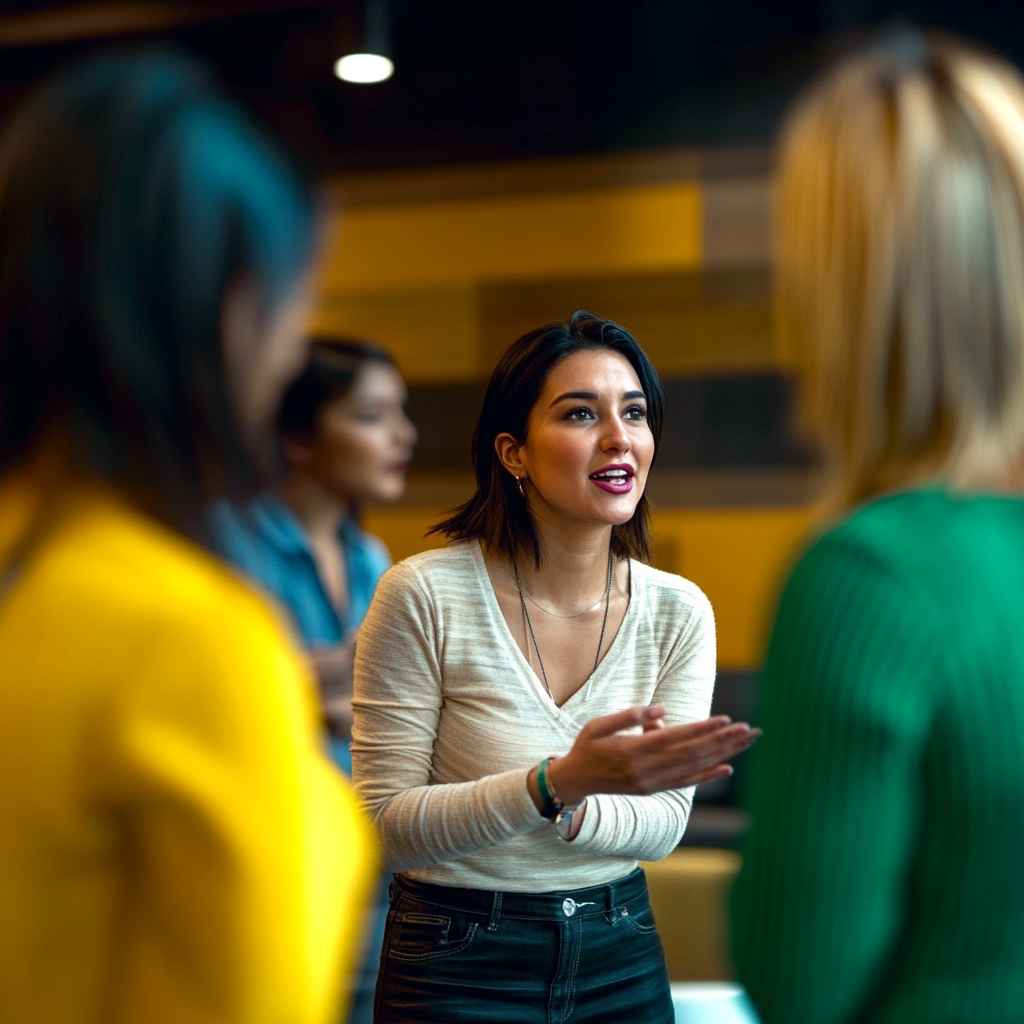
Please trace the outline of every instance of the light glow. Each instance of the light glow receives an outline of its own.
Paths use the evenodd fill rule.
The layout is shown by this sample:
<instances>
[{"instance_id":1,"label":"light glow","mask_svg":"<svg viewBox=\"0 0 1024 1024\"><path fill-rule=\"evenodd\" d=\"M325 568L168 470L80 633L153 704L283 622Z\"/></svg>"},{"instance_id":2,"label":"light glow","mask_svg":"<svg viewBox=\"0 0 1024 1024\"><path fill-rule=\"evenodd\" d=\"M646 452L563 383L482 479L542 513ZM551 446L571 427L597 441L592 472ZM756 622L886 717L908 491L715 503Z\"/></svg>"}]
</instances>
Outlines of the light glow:
<instances>
[{"instance_id":1,"label":"light glow","mask_svg":"<svg viewBox=\"0 0 1024 1024\"><path fill-rule=\"evenodd\" d=\"M338 78L347 82L359 84L371 84L385 81L392 76L394 69L393 62L385 56L369 53L355 53L343 56L335 62L334 71Z\"/></svg>"}]
</instances>

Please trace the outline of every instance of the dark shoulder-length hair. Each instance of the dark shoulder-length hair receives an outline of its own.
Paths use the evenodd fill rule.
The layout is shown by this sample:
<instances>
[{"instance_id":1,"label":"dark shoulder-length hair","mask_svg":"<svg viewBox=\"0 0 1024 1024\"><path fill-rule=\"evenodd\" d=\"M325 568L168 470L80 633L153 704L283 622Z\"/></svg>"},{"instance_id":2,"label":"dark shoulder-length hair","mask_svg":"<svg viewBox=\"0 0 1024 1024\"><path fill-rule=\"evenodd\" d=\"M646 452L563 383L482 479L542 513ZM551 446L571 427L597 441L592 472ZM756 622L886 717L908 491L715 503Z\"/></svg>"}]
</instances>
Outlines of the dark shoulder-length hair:
<instances>
[{"instance_id":1,"label":"dark shoulder-length hair","mask_svg":"<svg viewBox=\"0 0 1024 1024\"><path fill-rule=\"evenodd\" d=\"M618 324L600 318L586 310L576 310L567 322L547 324L532 330L513 343L500 360L490 378L472 441L471 453L476 479L476 493L448 517L431 528L430 533L442 533L452 540L480 540L488 549L515 558L524 549L539 567L541 560L540 544L528 506L510 473L502 466L495 449L495 439L506 431L523 443L526 439L528 418L554 365L580 350L607 349L621 354L634 369L647 402L648 421L654 440L656 456L661 436L663 417L663 392L657 372L633 336ZM649 504L644 494L629 522L612 527L612 553L617 557L633 557L646 561L650 559Z\"/></svg>"},{"instance_id":2,"label":"dark shoulder-length hair","mask_svg":"<svg viewBox=\"0 0 1024 1024\"><path fill-rule=\"evenodd\" d=\"M278 431L283 439L309 440L317 433L320 416L326 406L350 393L363 368L369 364L380 364L396 368L394 357L385 349L368 341L347 337L319 333L309 337L306 360L303 369L287 388L281 401L277 417Z\"/></svg>"},{"instance_id":3,"label":"dark shoulder-length hair","mask_svg":"<svg viewBox=\"0 0 1024 1024\"><path fill-rule=\"evenodd\" d=\"M77 470L109 482L130 500L183 533L203 538L204 509L214 496L244 498L264 486L264 467L241 415L223 351L221 321L225 297L237 283L252 289L264 319L271 318L311 264L315 214L309 190L279 153L212 87L200 67L174 54L146 52L93 58L60 75L35 93L11 120L0 145L0 473L29 461L44 437L59 433ZM264 343L257 331L252 346Z\"/></svg>"}]
</instances>

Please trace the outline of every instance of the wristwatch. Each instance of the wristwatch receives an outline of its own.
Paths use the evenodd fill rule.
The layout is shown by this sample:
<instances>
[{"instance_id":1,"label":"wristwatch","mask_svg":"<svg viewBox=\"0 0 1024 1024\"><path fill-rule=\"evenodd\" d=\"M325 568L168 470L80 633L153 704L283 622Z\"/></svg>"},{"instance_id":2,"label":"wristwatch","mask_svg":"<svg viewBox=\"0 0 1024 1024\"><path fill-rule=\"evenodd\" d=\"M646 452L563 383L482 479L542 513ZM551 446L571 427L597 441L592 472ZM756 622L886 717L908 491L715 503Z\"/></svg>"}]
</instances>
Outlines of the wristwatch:
<instances>
[{"instance_id":1,"label":"wristwatch","mask_svg":"<svg viewBox=\"0 0 1024 1024\"><path fill-rule=\"evenodd\" d=\"M574 816L583 806L585 802L585 797L584 800L572 805L564 805L554 819L554 824L556 832L560 838L567 842L571 842L574 838L573 831L573 822Z\"/></svg>"}]
</instances>

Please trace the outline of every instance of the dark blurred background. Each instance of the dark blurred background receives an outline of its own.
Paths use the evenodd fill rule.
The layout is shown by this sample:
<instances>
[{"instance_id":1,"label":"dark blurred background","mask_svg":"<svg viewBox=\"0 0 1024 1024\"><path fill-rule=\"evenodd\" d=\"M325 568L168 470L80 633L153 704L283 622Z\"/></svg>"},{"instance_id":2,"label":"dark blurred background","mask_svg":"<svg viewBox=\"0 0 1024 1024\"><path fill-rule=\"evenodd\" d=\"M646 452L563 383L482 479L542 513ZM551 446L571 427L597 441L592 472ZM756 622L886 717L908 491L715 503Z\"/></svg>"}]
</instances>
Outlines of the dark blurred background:
<instances>
[{"instance_id":1,"label":"dark blurred background","mask_svg":"<svg viewBox=\"0 0 1024 1024\"><path fill-rule=\"evenodd\" d=\"M396 69L394 78L371 89L345 88L331 75L334 58L358 41L366 7L360 2L182 0L176 3L74 3L28 0L0 5L0 101L5 106L42 73L93 47L161 39L209 60L225 83L320 173L558 155L617 152L646 147L764 145L771 141L783 107L820 61L868 30L900 18L961 33L1019 59L1024 53L1024 15L1015 3L918 2L898 4L860 0L767 4L730 0L717 3L663 2L605 3L573 0L489 4L390 0L385 11Z\"/></svg>"}]
</instances>

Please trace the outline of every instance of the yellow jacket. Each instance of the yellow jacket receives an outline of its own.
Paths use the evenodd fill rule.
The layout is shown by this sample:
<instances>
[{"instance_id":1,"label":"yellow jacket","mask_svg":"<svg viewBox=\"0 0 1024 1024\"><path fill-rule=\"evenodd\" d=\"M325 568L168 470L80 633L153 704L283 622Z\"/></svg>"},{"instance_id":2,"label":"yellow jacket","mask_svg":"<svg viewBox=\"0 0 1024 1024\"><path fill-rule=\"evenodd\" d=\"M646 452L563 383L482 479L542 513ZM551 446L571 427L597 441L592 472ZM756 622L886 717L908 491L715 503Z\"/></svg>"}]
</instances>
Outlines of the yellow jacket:
<instances>
[{"instance_id":1,"label":"yellow jacket","mask_svg":"<svg viewBox=\"0 0 1024 1024\"><path fill-rule=\"evenodd\" d=\"M336 1019L337 1000L358 952L363 903L376 867L376 844L351 792L319 752L310 680L269 605L211 557L103 492L84 490L0 603L0 1021L46 1024L325 1024ZM9 484L0 491L0 568L25 526L33 496L25 485Z\"/></svg>"}]
</instances>

